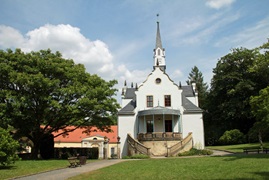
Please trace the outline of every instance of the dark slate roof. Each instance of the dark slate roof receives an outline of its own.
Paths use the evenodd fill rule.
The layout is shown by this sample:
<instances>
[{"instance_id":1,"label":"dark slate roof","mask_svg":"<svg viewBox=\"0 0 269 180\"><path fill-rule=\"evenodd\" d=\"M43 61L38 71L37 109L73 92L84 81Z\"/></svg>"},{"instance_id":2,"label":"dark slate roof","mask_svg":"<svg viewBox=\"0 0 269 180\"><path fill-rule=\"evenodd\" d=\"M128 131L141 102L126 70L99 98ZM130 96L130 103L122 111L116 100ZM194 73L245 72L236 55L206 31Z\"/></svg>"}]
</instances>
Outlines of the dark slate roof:
<instances>
[{"instance_id":1,"label":"dark slate roof","mask_svg":"<svg viewBox=\"0 0 269 180\"><path fill-rule=\"evenodd\" d=\"M135 90L137 89L133 88L127 88L126 91L124 98L125 99L131 99L135 98L136 94L135 96Z\"/></svg>"},{"instance_id":2,"label":"dark slate roof","mask_svg":"<svg viewBox=\"0 0 269 180\"><path fill-rule=\"evenodd\" d=\"M202 109L201 109L194 104L183 95L182 98L182 104L185 110L184 113L201 113L202 111Z\"/></svg>"},{"instance_id":3,"label":"dark slate roof","mask_svg":"<svg viewBox=\"0 0 269 180\"><path fill-rule=\"evenodd\" d=\"M189 85L187 86L182 86L183 94L182 92L183 96L188 97L194 97L194 93L192 88L193 87Z\"/></svg>"},{"instance_id":4,"label":"dark slate roof","mask_svg":"<svg viewBox=\"0 0 269 180\"><path fill-rule=\"evenodd\" d=\"M132 100L124 107L118 112L119 115L123 115L134 114L134 110L136 107L136 100L134 99Z\"/></svg>"},{"instance_id":5,"label":"dark slate roof","mask_svg":"<svg viewBox=\"0 0 269 180\"><path fill-rule=\"evenodd\" d=\"M180 113L180 111L176 109L172 109L160 106L156 106L158 107L150 108L152 109L142 110L138 112L138 116L151 115L155 114L154 115L160 114L162 115L164 114L168 114L179 115Z\"/></svg>"}]
</instances>

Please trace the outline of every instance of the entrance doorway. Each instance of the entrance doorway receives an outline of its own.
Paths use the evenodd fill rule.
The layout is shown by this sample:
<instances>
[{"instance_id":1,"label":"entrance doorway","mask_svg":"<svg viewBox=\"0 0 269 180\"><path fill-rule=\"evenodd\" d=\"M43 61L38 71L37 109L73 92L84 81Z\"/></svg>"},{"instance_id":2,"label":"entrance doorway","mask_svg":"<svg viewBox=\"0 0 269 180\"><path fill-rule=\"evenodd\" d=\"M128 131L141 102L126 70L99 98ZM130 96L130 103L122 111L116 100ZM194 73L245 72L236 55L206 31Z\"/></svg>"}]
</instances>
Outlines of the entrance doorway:
<instances>
[{"instance_id":1,"label":"entrance doorway","mask_svg":"<svg viewBox=\"0 0 269 180\"><path fill-rule=\"evenodd\" d=\"M165 120L165 132L172 132L172 120Z\"/></svg>"}]
</instances>

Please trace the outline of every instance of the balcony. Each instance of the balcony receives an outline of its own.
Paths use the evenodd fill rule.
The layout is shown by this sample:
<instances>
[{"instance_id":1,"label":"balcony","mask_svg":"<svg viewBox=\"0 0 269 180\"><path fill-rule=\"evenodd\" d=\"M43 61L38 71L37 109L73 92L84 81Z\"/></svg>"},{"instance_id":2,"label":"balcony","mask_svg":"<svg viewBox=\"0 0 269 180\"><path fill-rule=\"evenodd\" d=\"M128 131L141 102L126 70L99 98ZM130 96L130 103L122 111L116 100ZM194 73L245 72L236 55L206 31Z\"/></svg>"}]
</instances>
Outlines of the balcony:
<instances>
[{"instance_id":1,"label":"balcony","mask_svg":"<svg viewBox=\"0 0 269 180\"><path fill-rule=\"evenodd\" d=\"M141 141L173 141L182 140L182 133L176 132L153 132L151 133L139 133L138 136L138 140Z\"/></svg>"}]
</instances>

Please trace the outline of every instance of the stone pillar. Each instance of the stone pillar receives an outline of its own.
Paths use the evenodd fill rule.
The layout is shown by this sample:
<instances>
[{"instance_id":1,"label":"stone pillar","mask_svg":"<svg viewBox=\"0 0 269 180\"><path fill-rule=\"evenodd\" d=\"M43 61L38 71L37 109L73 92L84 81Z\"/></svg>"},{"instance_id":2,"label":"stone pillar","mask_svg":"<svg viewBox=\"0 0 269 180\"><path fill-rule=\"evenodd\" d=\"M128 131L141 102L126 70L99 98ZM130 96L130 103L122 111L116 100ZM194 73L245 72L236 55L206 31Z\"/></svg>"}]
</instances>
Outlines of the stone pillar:
<instances>
[{"instance_id":1,"label":"stone pillar","mask_svg":"<svg viewBox=\"0 0 269 180\"><path fill-rule=\"evenodd\" d=\"M104 152L103 150L104 156L103 157L104 159L108 159L108 151L107 153L108 146L107 148L108 144L108 139L105 135L104 140Z\"/></svg>"},{"instance_id":2,"label":"stone pillar","mask_svg":"<svg viewBox=\"0 0 269 180\"><path fill-rule=\"evenodd\" d=\"M120 147L120 138L118 135L117 140L117 158L120 159L121 158L120 153L121 152Z\"/></svg>"}]
</instances>

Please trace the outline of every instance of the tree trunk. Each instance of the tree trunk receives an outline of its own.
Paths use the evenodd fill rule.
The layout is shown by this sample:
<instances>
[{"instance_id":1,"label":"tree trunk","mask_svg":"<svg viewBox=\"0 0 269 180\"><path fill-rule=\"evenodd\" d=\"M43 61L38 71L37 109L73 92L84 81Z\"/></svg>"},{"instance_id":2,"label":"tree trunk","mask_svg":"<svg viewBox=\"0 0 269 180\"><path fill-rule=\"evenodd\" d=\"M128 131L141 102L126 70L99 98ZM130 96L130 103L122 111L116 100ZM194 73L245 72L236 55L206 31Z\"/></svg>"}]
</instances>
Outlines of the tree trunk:
<instances>
[{"instance_id":1,"label":"tree trunk","mask_svg":"<svg viewBox=\"0 0 269 180\"><path fill-rule=\"evenodd\" d=\"M260 147L263 151L263 147L262 134L260 129L258 135L260 146Z\"/></svg>"},{"instance_id":2,"label":"tree trunk","mask_svg":"<svg viewBox=\"0 0 269 180\"><path fill-rule=\"evenodd\" d=\"M40 143L37 139L36 141L33 141L33 146L31 152L31 158L34 159L38 159L39 157L39 153L40 147L39 149L40 145Z\"/></svg>"}]
</instances>

